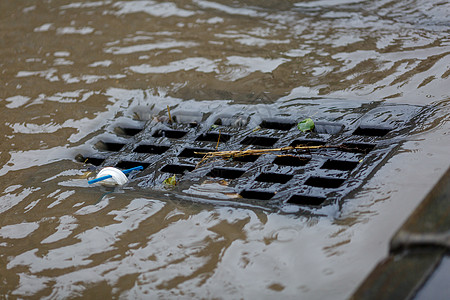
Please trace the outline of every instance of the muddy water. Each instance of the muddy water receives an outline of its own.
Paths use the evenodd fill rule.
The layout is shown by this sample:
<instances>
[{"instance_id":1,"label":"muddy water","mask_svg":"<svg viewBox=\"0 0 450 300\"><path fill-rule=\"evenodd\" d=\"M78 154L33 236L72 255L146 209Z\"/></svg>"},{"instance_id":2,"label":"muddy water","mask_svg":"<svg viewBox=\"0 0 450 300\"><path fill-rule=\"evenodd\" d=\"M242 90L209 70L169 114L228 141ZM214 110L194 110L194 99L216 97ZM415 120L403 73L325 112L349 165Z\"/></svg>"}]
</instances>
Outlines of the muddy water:
<instances>
[{"instance_id":1,"label":"muddy water","mask_svg":"<svg viewBox=\"0 0 450 300\"><path fill-rule=\"evenodd\" d=\"M203 1L20 1L0 1L0 107L0 294L15 297L67 298L108 296L128 298L259 298L346 299L387 251L389 239L449 165L448 154L449 144L450 8L448 2L439 0L377 1ZM330 98L345 107L345 101L402 103L429 106L431 112L398 151L353 198L346 201L339 215L331 217L314 217L281 214L257 209L212 205L203 203L160 200L150 192L124 188L111 191L87 185L83 175L86 168L73 159L79 149L106 132L111 132L113 121L148 115L162 110L168 105L207 112L227 104L256 104L267 113L271 107L299 109L303 98Z\"/></svg>"}]
</instances>

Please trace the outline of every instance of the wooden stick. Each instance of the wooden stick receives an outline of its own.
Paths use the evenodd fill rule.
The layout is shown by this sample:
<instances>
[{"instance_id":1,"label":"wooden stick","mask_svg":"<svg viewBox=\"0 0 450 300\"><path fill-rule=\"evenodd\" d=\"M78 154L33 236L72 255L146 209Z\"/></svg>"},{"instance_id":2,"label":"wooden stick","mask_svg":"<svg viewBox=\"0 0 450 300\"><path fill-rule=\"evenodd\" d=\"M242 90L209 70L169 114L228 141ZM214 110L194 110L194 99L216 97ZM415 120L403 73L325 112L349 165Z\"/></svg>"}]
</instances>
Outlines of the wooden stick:
<instances>
[{"instance_id":1,"label":"wooden stick","mask_svg":"<svg viewBox=\"0 0 450 300\"><path fill-rule=\"evenodd\" d=\"M324 145L319 146L287 146L279 148L263 149L236 150L225 151L203 152L193 152L196 154L206 155L213 156L221 156L228 157L233 156L238 157L248 155L260 155L272 152L276 152L294 150L314 150L324 148L338 148L342 146L338 146Z\"/></svg>"},{"instance_id":2,"label":"wooden stick","mask_svg":"<svg viewBox=\"0 0 450 300\"><path fill-rule=\"evenodd\" d=\"M221 135L221 131L219 129L219 135L218 140L216 146L216 151L218 148L219 144Z\"/></svg>"},{"instance_id":3,"label":"wooden stick","mask_svg":"<svg viewBox=\"0 0 450 300\"><path fill-rule=\"evenodd\" d=\"M205 156L202 159L197 165L198 166L205 161L211 158L216 157L228 158L235 157L240 157L248 155L261 155L276 152L294 150L313 150L325 148L342 148L342 145L320 145L318 146L287 146L279 148L265 149L260 149L238 150L223 151L203 152L193 152L196 154L200 154Z\"/></svg>"},{"instance_id":4,"label":"wooden stick","mask_svg":"<svg viewBox=\"0 0 450 300\"><path fill-rule=\"evenodd\" d=\"M168 115L170 123L172 124L173 122L170 111L170 109L169 105L167 105Z\"/></svg>"}]
</instances>

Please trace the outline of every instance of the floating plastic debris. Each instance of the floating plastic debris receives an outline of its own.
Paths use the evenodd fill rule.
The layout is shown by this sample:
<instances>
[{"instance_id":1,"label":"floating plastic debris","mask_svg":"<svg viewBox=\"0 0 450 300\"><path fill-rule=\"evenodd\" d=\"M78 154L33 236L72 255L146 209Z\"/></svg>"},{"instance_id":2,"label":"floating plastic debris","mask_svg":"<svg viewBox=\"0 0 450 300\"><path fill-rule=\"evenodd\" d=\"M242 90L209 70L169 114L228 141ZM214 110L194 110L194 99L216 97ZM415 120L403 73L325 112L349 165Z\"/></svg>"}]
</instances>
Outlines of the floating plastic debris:
<instances>
[{"instance_id":1,"label":"floating plastic debris","mask_svg":"<svg viewBox=\"0 0 450 300\"><path fill-rule=\"evenodd\" d=\"M122 171L117 168L111 167L106 167L101 170L97 175L95 179L88 181L89 184L91 184L99 182L104 185L123 185L128 182L128 177L124 174L127 174L135 170L142 170L144 166L139 166L137 167L136 167L125 170Z\"/></svg>"}]
</instances>

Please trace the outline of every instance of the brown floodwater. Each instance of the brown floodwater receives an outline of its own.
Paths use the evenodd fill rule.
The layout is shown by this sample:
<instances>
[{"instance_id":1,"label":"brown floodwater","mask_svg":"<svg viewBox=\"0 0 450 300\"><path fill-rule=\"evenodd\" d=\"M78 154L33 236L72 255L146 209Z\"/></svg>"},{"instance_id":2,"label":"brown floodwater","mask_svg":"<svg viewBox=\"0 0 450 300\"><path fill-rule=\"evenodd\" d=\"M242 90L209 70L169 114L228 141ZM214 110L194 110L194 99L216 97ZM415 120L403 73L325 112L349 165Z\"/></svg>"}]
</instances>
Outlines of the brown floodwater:
<instances>
[{"instance_id":1,"label":"brown floodwater","mask_svg":"<svg viewBox=\"0 0 450 300\"><path fill-rule=\"evenodd\" d=\"M225 298L347 299L378 261L387 254L389 239L449 166L450 129L448 116L450 103L450 3L440 0L393 0L241 1L207 0L151 1L25 1L1 0L0 8L0 295L10 298L97 298L101 296L119 298ZM344 107L350 102L369 103L376 101L427 106L430 111L401 146L361 189L344 202L337 213L327 216L287 214L256 208L164 199L151 191L124 187L111 191L98 186L89 186L84 177L86 167L74 159L78 151L112 129L116 121L151 115L164 110L167 106L205 112L249 105L268 115L272 109L299 109L303 100L326 99Z\"/></svg>"}]
</instances>

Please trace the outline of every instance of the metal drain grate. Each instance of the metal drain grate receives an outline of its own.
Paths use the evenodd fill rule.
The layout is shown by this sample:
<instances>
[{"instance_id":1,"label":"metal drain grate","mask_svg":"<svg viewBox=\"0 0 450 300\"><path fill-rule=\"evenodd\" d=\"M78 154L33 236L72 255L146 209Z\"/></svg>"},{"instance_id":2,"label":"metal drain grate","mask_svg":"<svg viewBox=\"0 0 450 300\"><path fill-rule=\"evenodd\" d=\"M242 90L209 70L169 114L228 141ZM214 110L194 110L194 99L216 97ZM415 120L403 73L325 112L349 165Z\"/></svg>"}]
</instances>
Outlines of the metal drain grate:
<instances>
[{"instance_id":1,"label":"metal drain grate","mask_svg":"<svg viewBox=\"0 0 450 300\"><path fill-rule=\"evenodd\" d=\"M413 125L413 121L423 108L419 106L374 104L370 106L363 106L347 114L324 114L314 117L316 126L312 132L304 133L298 130L296 124L308 116L279 113L280 117L263 119L255 113L245 117L223 116L213 113L204 118L193 112L194 120L174 114L174 120L182 120L184 123L148 121L143 128L116 126L114 132L93 143L93 149L89 154L76 156L78 161L98 166L114 166L125 169L141 165L145 168L131 180L131 185L148 190L167 190L163 181L175 174L178 183L171 194L183 198L199 198L214 200L216 197L193 193L191 187L201 187L203 183L218 182L227 187L227 193L233 195L230 201L246 203L257 201L262 205L275 206L292 205L308 208L315 208L330 204L345 198L348 194L361 185L401 142ZM250 149L264 149L290 146L340 146L306 151L296 150L244 156L227 159L216 158L202 162L203 152Z\"/></svg>"}]
</instances>

